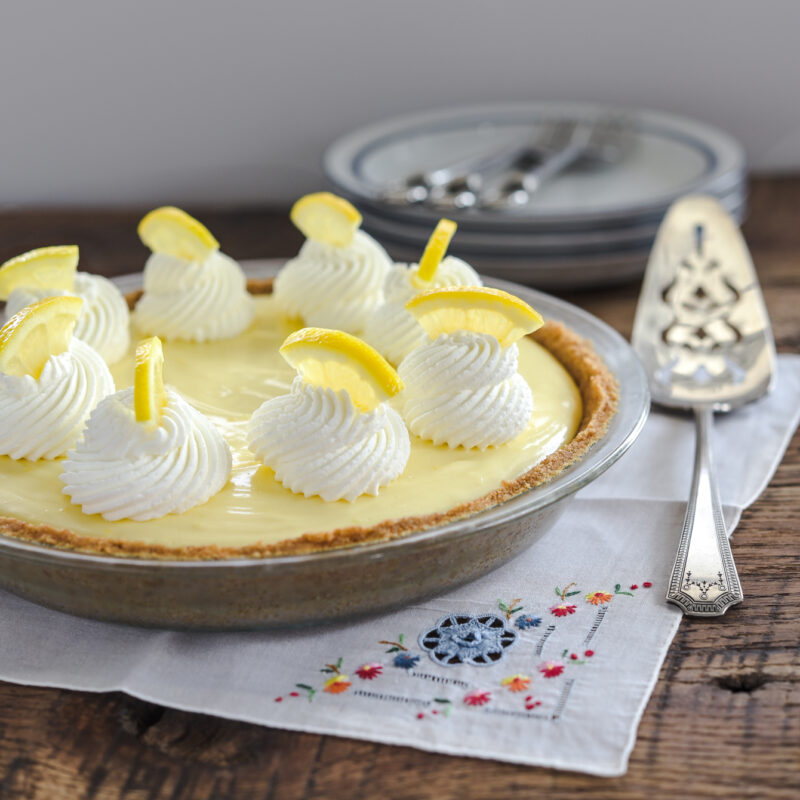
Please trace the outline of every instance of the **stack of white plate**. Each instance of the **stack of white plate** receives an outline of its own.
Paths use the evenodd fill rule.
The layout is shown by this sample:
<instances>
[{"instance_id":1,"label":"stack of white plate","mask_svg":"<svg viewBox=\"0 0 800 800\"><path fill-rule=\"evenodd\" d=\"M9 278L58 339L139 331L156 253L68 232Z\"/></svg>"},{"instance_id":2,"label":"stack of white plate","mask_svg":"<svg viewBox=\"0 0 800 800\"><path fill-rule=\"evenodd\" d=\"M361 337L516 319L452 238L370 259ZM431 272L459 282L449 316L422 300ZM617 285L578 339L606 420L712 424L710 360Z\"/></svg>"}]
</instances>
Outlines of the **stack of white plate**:
<instances>
[{"instance_id":1,"label":"stack of white plate","mask_svg":"<svg viewBox=\"0 0 800 800\"><path fill-rule=\"evenodd\" d=\"M348 197L363 212L365 229L382 242L396 260L417 261L437 220L444 215L460 223L449 251L465 259L482 272L538 287L563 288L627 281L642 274L658 226L671 202L690 192L715 195L739 222L746 208L746 179L744 151L730 136L708 125L662 113L573 104L534 103L457 108L404 116L354 131L335 142L325 154L324 167L335 191ZM443 165L482 149L500 148L525 136L534 137L537 127L556 119L587 119L621 117L632 130L633 146L618 163L589 169L576 166L544 184L525 207L504 211L472 209L445 212L422 204L399 205L382 199L385 191L413 174Z\"/></svg>"}]
</instances>

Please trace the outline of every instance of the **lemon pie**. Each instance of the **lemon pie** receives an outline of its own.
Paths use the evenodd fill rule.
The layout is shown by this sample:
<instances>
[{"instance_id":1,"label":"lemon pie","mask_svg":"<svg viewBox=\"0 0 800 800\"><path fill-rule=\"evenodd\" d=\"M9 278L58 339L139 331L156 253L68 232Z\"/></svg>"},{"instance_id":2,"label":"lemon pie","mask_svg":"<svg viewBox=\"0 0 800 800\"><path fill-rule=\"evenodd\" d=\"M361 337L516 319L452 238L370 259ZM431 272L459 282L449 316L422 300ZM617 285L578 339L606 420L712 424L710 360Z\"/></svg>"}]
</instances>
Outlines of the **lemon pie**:
<instances>
[{"instance_id":1,"label":"lemon pie","mask_svg":"<svg viewBox=\"0 0 800 800\"><path fill-rule=\"evenodd\" d=\"M544 321L516 297L470 285L447 289L430 283L447 260L440 246L430 278L422 277L402 306L426 338L400 360L396 370L366 343L341 331L357 317L354 284L364 293L365 319L385 302L384 285L394 266L377 251L363 261L364 283L351 252L361 232L348 207L317 198L295 209L294 220L314 245L322 278L339 275L341 292L326 290L338 325L314 325L317 313L301 314L280 290L299 268L291 261L275 281L248 281L244 303L237 290L229 296L247 322L238 332L216 319L213 336L165 335L162 345L168 388L161 389L160 348L152 342L145 353L131 345L94 401L94 415L80 440L60 449L67 457L29 460L0 455L0 531L56 547L118 556L190 559L273 556L348 546L400 536L481 511L544 482L581 457L603 434L616 407L616 383L587 342L557 322ZM208 435L196 437L194 462L205 464L184 487L184 495L199 487L196 504L162 503L158 509L169 516L135 519L105 509L109 497L127 493L137 458L156 458L145 446L147 427L160 425L177 395L192 412L191 430L203 429ZM218 245L186 219L171 212L139 232L156 254L170 258L169 281L179 287L186 319L198 319L186 274L198 277L219 254ZM74 341L60 355L47 353L40 377L34 377L43 355L19 365L10 348L4 362L0 337L0 389L14 377L27 382L32 397L50 362L71 354ZM98 452L114 464L117 474L84 505L76 489L84 455L96 471ZM140 315L141 296L131 296L133 340L157 333L161 315ZM117 458L132 437L109 446L111 431L136 430L141 437L123 459ZM308 295L320 290L312 269L305 273ZM357 429L350 439L335 438L351 422ZM201 289L195 307L206 309L209 299ZM23 376L3 372L12 361ZM316 469L325 479L306 484ZM158 484L149 483L139 494L153 493ZM477 398L471 418L467 412L470 398Z\"/></svg>"}]
</instances>

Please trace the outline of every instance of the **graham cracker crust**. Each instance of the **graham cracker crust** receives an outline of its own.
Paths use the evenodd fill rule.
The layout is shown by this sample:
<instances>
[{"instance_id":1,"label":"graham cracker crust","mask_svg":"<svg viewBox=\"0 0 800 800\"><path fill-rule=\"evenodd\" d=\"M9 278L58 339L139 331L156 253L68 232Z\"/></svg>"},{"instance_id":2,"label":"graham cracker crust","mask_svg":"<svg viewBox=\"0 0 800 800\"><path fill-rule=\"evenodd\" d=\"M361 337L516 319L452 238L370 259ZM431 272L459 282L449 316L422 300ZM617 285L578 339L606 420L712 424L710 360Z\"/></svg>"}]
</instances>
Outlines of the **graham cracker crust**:
<instances>
[{"instance_id":1,"label":"graham cracker crust","mask_svg":"<svg viewBox=\"0 0 800 800\"><path fill-rule=\"evenodd\" d=\"M34 525L14 518L0 517L0 533L37 544L98 555L168 560L212 560L242 558L262 558L302 554L389 540L471 516L547 482L581 458L605 433L618 405L618 386L615 378L594 350L591 343L560 323L548 321L530 337L544 347L562 364L575 382L582 397L583 416L575 438L513 481L503 483L490 493L441 513L388 520L370 527L350 527L321 532L313 532L272 544L257 544L240 547L170 547L145 543L84 536L46 525ZM248 280L248 291L253 294L267 294L272 292L272 279ZM134 307L142 292L135 292L126 296L130 308Z\"/></svg>"}]
</instances>

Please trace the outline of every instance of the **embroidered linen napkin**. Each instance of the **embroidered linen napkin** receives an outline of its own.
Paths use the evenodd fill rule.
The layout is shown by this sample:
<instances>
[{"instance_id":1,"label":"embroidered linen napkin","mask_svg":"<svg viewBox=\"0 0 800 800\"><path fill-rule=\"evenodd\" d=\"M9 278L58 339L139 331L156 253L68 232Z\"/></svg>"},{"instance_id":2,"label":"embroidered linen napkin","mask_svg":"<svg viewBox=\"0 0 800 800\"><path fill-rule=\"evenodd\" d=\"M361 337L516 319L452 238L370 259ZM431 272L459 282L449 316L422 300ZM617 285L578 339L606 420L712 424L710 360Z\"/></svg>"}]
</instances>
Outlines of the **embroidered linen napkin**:
<instances>
[{"instance_id":1,"label":"embroidered linen napkin","mask_svg":"<svg viewBox=\"0 0 800 800\"><path fill-rule=\"evenodd\" d=\"M632 451L579 495L552 531L511 563L465 587L398 612L355 624L286 633L196 634L139 629L90 621L52 612L0 591L0 678L17 683L96 691L120 690L153 703L281 728L354 737L445 753L574 770L605 776L623 775L642 714L682 614L663 599L681 527L693 457L694 425L685 417L653 413ZM800 356L780 356L777 386L770 396L716 421L714 446L727 525L732 531L741 513L763 491L779 462L800 416ZM756 439L760 446L742 459L740 442Z\"/></svg>"}]
</instances>

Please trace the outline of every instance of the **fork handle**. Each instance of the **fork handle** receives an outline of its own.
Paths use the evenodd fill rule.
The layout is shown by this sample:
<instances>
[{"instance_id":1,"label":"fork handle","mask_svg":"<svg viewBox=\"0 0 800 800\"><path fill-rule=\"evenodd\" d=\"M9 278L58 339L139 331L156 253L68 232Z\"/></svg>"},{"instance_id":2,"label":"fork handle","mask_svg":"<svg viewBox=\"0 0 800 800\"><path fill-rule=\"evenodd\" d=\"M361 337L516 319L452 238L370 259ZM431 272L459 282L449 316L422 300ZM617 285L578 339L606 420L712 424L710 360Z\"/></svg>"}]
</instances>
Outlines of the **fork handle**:
<instances>
[{"instance_id":1,"label":"fork handle","mask_svg":"<svg viewBox=\"0 0 800 800\"><path fill-rule=\"evenodd\" d=\"M694 410L697 431L694 469L691 490L679 546L666 597L667 601L678 605L686 615L706 617L723 615L730 606L742 602L743 596L724 522L711 449L710 438L713 422L712 407L698 406Z\"/></svg>"}]
</instances>

